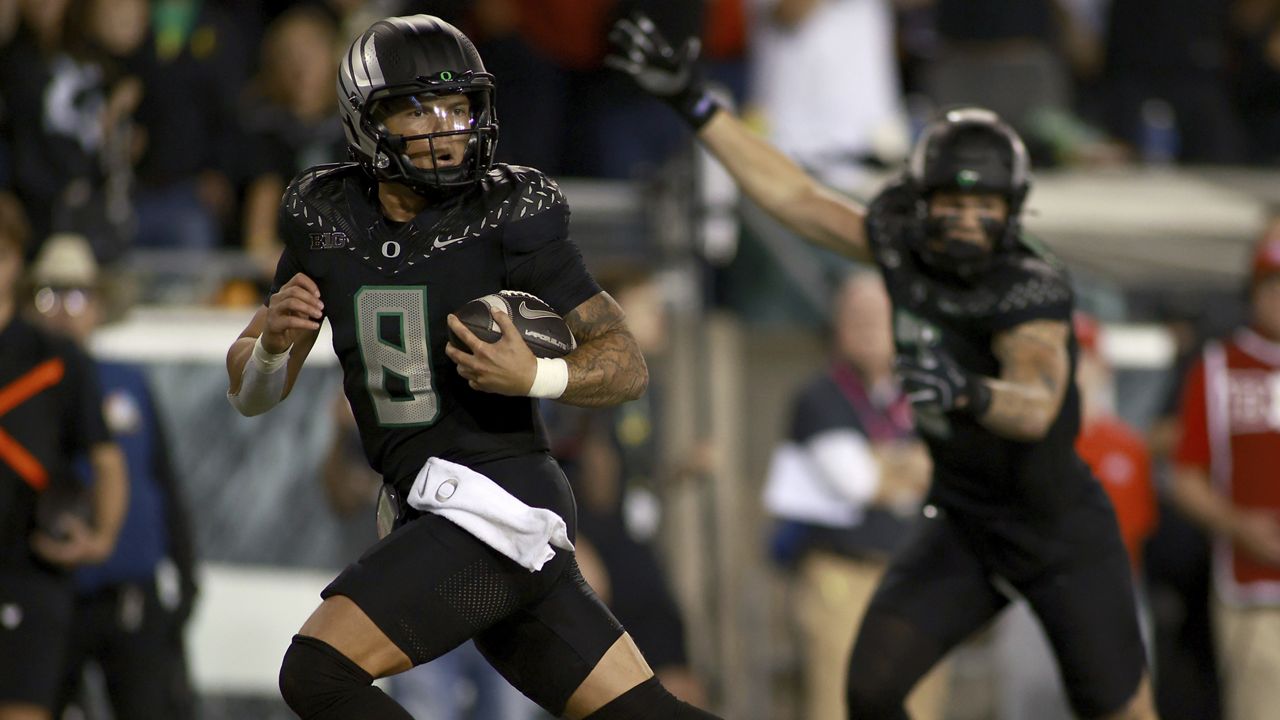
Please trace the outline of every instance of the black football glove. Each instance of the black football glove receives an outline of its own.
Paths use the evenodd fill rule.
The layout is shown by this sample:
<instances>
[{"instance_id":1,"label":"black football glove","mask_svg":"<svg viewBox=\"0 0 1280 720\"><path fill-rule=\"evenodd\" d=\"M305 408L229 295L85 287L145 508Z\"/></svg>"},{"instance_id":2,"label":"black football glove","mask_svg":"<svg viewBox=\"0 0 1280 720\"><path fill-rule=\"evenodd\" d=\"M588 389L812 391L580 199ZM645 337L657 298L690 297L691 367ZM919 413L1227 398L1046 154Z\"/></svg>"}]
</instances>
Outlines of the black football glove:
<instances>
[{"instance_id":1,"label":"black football glove","mask_svg":"<svg viewBox=\"0 0 1280 720\"><path fill-rule=\"evenodd\" d=\"M914 354L899 355L896 361L897 369L902 381L903 392L914 406L925 407L946 412L964 413L976 418L982 417L991 404L991 390L979 377L961 368L951 355L938 348L926 347Z\"/></svg>"},{"instance_id":2,"label":"black football glove","mask_svg":"<svg viewBox=\"0 0 1280 720\"><path fill-rule=\"evenodd\" d=\"M701 128L721 106L708 91L700 76L697 60L700 50L700 40L690 37L678 50L674 49L660 33L650 18L638 12L627 18L622 18L615 22L609 33L612 52L605 59L605 64L632 77L642 90L671 105L695 130Z\"/></svg>"}]
</instances>

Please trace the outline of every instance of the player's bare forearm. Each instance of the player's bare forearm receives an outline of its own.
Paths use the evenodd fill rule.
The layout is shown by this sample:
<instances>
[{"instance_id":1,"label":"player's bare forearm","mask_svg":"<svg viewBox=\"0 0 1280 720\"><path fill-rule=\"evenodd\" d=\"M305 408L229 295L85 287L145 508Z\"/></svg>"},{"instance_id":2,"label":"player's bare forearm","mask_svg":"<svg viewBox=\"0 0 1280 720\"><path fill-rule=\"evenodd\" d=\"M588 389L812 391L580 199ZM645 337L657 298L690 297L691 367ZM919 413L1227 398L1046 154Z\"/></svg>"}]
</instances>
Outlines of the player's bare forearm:
<instances>
[{"instance_id":1,"label":"player's bare forearm","mask_svg":"<svg viewBox=\"0 0 1280 720\"><path fill-rule=\"evenodd\" d=\"M802 237L817 245L859 261L870 261L870 255L864 229L865 212L860 204L827 188L810 176L795 162L726 110L715 114L697 136L733 177L743 192L763 209Z\"/></svg>"},{"instance_id":2,"label":"player's bare forearm","mask_svg":"<svg viewBox=\"0 0 1280 720\"><path fill-rule=\"evenodd\" d=\"M642 395L648 384L647 366L636 342L626 325L624 312L607 293L601 292L583 303L565 316L565 320L580 345L565 358L569 373L568 385L559 400L569 404L588 407L610 406L636 399Z\"/></svg>"},{"instance_id":3,"label":"player's bare forearm","mask_svg":"<svg viewBox=\"0 0 1280 720\"><path fill-rule=\"evenodd\" d=\"M1068 328L1064 321L1030 321L1000 334L993 343L993 352L1001 363L1001 378L985 380L992 394L990 406L980 420L985 427L1006 438L1023 441L1034 441L1044 438L1059 413L1068 382L1070 363L1067 347Z\"/></svg>"}]
</instances>

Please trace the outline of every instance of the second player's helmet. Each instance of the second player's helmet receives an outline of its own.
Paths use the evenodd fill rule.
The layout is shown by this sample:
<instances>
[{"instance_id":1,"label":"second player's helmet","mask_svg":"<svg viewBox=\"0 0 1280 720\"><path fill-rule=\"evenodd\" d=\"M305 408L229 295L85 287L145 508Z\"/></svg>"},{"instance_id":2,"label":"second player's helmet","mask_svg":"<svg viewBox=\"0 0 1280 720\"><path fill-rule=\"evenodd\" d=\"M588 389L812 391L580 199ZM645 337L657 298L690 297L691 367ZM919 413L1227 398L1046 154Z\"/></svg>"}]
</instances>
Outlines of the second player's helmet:
<instances>
[{"instance_id":1,"label":"second player's helmet","mask_svg":"<svg viewBox=\"0 0 1280 720\"><path fill-rule=\"evenodd\" d=\"M1007 198L1010 218L1018 215L1030 187L1030 162L1024 143L1015 131L991 111L981 108L971 107L951 110L925 128L912 150L909 167L910 179L921 194L927 196L939 190L998 193Z\"/></svg>"},{"instance_id":2,"label":"second player's helmet","mask_svg":"<svg viewBox=\"0 0 1280 720\"><path fill-rule=\"evenodd\" d=\"M993 254L1013 247L1019 240L1020 231L1019 214L1030 187L1030 164L1025 147L1018 135L993 112L980 108L961 108L948 111L925 128L912 150L907 171L908 184L916 193L921 232L909 234L908 243L914 255L934 271L972 283L992 265ZM939 191L993 193L1005 197L1008 213L1004 220L982 220L984 231L991 242L991 251L948 237L949 219L930 217L929 199Z\"/></svg>"},{"instance_id":3,"label":"second player's helmet","mask_svg":"<svg viewBox=\"0 0 1280 720\"><path fill-rule=\"evenodd\" d=\"M454 26L430 15L385 18L372 24L351 46L339 66L337 86L340 115L352 158L366 167L379 180L401 183L422 192L465 187L477 182L492 165L499 129L494 108L495 85L472 42ZM410 135L392 135L381 121L395 104L451 95L465 95L470 102L470 117L465 121L438 132ZM465 155L461 162L444 168L436 164L436 144L445 139L467 135ZM409 141L425 141L430 145L431 169L416 167L406 153Z\"/></svg>"}]
</instances>

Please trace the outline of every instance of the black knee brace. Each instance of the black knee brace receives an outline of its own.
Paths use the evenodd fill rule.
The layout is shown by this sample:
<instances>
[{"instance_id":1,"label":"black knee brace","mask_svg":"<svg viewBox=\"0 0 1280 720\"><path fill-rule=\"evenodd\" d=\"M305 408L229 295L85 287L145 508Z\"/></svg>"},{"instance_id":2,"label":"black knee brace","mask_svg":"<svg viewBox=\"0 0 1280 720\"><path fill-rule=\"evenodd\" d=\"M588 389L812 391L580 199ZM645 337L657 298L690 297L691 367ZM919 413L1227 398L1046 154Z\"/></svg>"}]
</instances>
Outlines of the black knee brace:
<instances>
[{"instance_id":1,"label":"black knee brace","mask_svg":"<svg viewBox=\"0 0 1280 720\"><path fill-rule=\"evenodd\" d=\"M372 676L333 647L319 639L295 634L282 663L279 679L279 686L283 699L297 715L305 720L354 720L368 718L395 720L413 720L409 714L380 690L372 686Z\"/></svg>"},{"instance_id":2,"label":"black knee brace","mask_svg":"<svg viewBox=\"0 0 1280 720\"><path fill-rule=\"evenodd\" d=\"M687 704L672 696L654 676L619 696L587 717L586 720L720 720L718 717Z\"/></svg>"}]
</instances>

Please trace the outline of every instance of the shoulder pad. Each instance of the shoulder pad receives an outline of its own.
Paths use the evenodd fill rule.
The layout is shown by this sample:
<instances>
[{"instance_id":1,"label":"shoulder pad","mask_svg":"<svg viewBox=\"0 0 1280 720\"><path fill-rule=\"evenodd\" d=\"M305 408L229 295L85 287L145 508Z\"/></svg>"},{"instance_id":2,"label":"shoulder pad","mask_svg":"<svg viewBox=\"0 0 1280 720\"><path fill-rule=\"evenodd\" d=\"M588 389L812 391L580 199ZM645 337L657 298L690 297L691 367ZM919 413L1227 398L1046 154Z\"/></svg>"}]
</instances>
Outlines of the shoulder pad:
<instances>
[{"instance_id":1,"label":"shoulder pad","mask_svg":"<svg viewBox=\"0 0 1280 720\"><path fill-rule=\"evenodd\" d=\"M341 236L343 245L356 236L350 219L336 209L343 206L347 181L360 181L365 177L363 168L354 163L320 165L307 169L294 178L287 187L281 202L281 219L288 224L281 226L281 240L288 246L296 242L309 243L316 240L316 236L326 236L325 243L338 242L332 238Z\"/></svg>"},{"instance_id":2,"label":"shoulder pad","mask_svg":"<svg viewBox=\"0 0 1280 720\"><path fill-rule=\"evenodd\" d=\"M998 290L998 300L995 310L997 314L1009 313L1040 307L1047 307L1070 303L1073 299L1073 292L1065 268L1039 256L1016 254L1007 257L997 271L1003 279Z\"/></svg>"},{"instance_id":3,"label":"shoulder pad","mask_svg":"<svg viewBox=\"0 0 1280 720\"><path fill-rule=\"evenodd\" d=\"M1051 266L1065 273L1065 263L1038 237L1020 228L1017 237L1017 244L1021 249Z\"/></svg>"},{"instance_id":4,"label":"shoulder pad","mask_svg":"<svg viewBox=\"0 0 1280 720\"><path fill-rule=\"evenodd\" d=\"M888 182L872 200L868 207L868 216L876 215L883 219L891 216L899 216L909 213L914 213L919 197L908 181L905 176L899 176Z\"/></svg>"},{"instance_id":5,"label":"shoulder pad","mask_svg":"<svg viewBox=\"0 0 1280 720\"><path fill-rule=\"evenodd\" d=\"M524 166L499 164L490 171L487 181L491 190L501 196L503 204L508 206L509 212L503 213L509 222L517 222L554 208L562 207L567 211L567 203L557 184L553 180L537 169Z\"/></svg>"},{"instance_id":6,"label":"shoulder pad","mask_svg":"<svg viewBox=\"0 0 1280 720\"><path fill-rule=\"evenodd\" d=\"M873 198L868 206L865 221L866 233L876 260L882 267L893 268L900 266L904 261L903 246L916 239L923 230L918 210L919 196L905 178L900 176L889 183Z\"/></svg>"},{"instance_id":7,"label":"shoulder pad","mask_svg":"<svg viewBox=\"0 0 1280 720\"><path fill-rule=\"evenodd\" d=\"M363 173L361 166L356 163L328 163L314 166L302 171L290 182L286 190L286 195L304 195L332 182L340 182L355 173Z\"/></svg>"}]
</instances>

